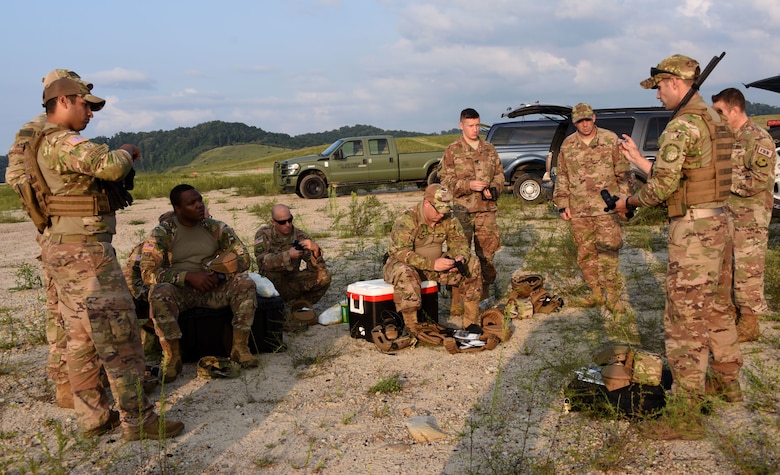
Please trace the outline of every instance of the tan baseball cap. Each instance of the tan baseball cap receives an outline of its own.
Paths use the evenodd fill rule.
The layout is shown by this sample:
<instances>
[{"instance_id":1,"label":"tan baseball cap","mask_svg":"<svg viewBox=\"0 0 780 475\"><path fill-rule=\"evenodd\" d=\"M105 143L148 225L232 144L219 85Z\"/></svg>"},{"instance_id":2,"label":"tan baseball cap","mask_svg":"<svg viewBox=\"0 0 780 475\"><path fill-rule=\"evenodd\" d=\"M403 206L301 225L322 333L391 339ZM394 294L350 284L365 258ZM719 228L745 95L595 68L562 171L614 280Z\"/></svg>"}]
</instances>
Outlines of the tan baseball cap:
<instances>
[{"instance_id":1,"label":"tan baseball cap","mask_svg":"<svg viewBox=\"0 0 780 475\"><path fill-rule=\"evenodd\" d=\"M680 54L676 54L663 60L655 67L650 67L650 78L644 80L639 84L646 89L655 89L660 81L665 78L676 77L688 80L694 80L698 78L700 74L700 67L697 61L689 57Z\"/></svg>"},{"instance_id":2,"label":"tan baseball cap","mask_svg":"<svg viewBox=\"0 0 780 475\"><path fill-rule=\"evenodd\" d=\"M440 213L445 214L451 210L451 203L453 198L451 193L447 188L440 184L433 184L426 187L424 199L432 204L435 209Z\"/></svg>"},{"instance_id":3,"label":"tan baseball cap","mask_svg":"<svg viewBox=\"0 0 780 475\"><path fill-rule=\"evenodd\" d=\"M572 122L575 123L585 119L593 119L594 112L592 108L589 104L585 103L579 103L572 108Z\"/></svg>"},{"instance_id":4,"label":"tan baseball cap","mask_svg":"<svg viewBox=\"0 0 780 475\"><path fill-rule=\"evenodd\" d=\"M43 104L53 98L63 95L81 95L89 103L92 110L97 111L103 108L105 104L105 100L91 94L92 84L81 80L77 74L71 71L65 70L54 70L46 75L43 79L44 86L43 95ZM61 75L65 75L62 77L57 77Z\"/></svg>"}]
</instances>

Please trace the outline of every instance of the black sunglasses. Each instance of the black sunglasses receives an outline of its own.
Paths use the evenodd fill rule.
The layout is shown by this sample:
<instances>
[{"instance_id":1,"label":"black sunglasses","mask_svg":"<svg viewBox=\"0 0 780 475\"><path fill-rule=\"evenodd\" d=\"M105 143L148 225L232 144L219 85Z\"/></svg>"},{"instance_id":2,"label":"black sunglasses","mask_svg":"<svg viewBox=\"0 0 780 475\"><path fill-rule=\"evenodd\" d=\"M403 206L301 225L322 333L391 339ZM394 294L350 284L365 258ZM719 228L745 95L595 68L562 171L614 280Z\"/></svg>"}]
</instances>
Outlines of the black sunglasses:
<instances>
[{"instance_id":1,"label":"black sunglasses","mask_svg":"<svg viewBox=\"0 0 780 475\"><path fill-rule=\"evenodd\" d=\"M651 67L650 70L650 75L651 77L655 76L659 74L667 74L675 76L678 76L678 74L666 70L655 68L657 67Z\"/></svg>"},{"instance_id":2,"label":"black sunglasses","mask_svg":"<svg viewBox=\"0 0 780 475\"><path fill-rule=\"evenodd\" d=\"M287 224L291 224L293 221L293 217L292 215L289 219L283 220L277 220L272 218L277 224L282 225Z\"/></svg>"}]
</instances>

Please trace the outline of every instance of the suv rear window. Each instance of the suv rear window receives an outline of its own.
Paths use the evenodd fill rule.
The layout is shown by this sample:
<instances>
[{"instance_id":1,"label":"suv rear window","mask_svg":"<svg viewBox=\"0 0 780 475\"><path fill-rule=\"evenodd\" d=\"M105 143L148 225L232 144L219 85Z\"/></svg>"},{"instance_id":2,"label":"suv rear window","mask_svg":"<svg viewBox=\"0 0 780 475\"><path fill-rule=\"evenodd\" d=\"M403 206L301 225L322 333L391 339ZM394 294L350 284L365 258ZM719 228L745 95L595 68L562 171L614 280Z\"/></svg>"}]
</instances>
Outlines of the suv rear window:
<instances>
[{"instance_id":1,"label":"suv rear window","mask_svg":"<svg viewBox=\"0 0 780 475\"><path fill-rule=\"evenodd\" d=\"M536 144L547 145L551 143L558 124L553 121L521 121L516 123L508 123L495 127L489 141L494 145L532 145Z\"/></svg>"},{"instance_id":2,"label":"suv rear window","mask_svg":"<svg viewBox=\"0 0 780 475\"><path fill-rule=\"evenodd\" d=\"M639 143L640 137L632 137L637 143L639 149L646 152L653 151L658 151L658 138L665 128L669 120L669 116L659 116L647 118L646 134L644 138L644 143ZM631 135L634 129L635 118L631 117L612 118L606 117L600 117L597 115L596 123L598 127L610 130L615 133L620 137L624 134ZM570 124L565 135L567 136L575 132L574 124Z\"/></svg>"}]
</instances>

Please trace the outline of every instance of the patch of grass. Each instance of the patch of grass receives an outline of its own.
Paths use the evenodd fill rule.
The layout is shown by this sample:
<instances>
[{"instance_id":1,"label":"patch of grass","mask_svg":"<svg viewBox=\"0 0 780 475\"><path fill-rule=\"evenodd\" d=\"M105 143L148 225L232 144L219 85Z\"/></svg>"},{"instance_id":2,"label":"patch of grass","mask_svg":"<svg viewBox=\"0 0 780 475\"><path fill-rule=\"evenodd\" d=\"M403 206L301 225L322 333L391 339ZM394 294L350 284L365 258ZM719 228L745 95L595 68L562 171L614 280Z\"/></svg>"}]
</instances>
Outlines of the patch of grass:
<instances>
[{"instance_id":1,"label":"patch of grass","mask_svg":"<svg viewBox=\"0 0 780 475\"><path fill-rule=\"evenodd\" d=\"M131 225L141 225L146 224L146 220L144 219L133 219L129 221L130 226Z\"/></svg>"},{"instance_id":2,"label":"patch of grass","mask_svg":"<svg viewBox=\"0 0 780 475\"><path fill-rule=\"evenodd\" d=\"M382 378L368 389L370 393L379 394L390 394L400 392L402 389L402 384L399 378L399 374L397 372Z\"/></svg>"},{"instance_id":3,"label":"patch of grass","mask_svg":"<svg viewBox=\"0 0 780 475\"><path fill-rule=\"evenodd\" d=\"M4 212L0 212L0 224L5 223L17 223L26 221L29 219L24 216L18 213Z\"/></svg>"},{"instance_id":4,"label":"patch of grass","mask_svg":"<svg viewBox=\"0 0 780 475\"><path fill-rule=\"evenodd\" d=\"M293 367L321 365L328 361L340 356L342 352L341 348L331 345L324 346L326 347L316 349L313 354L304 354L299 352L294 349L289 350L291 356Z\"/></svg>"},{"instance_id":5,"label":"patch of grass","mask_svg":"<svg viewBox=\"0 0 780 475\"><path fill-rule=\"evenodd\" d=\"M15 291L28 290L42 287L43 283L41 277L33 266L26 262L19 265L15 274L15 278L16 286L10 289Z\"/></svg>"}]
</instances>

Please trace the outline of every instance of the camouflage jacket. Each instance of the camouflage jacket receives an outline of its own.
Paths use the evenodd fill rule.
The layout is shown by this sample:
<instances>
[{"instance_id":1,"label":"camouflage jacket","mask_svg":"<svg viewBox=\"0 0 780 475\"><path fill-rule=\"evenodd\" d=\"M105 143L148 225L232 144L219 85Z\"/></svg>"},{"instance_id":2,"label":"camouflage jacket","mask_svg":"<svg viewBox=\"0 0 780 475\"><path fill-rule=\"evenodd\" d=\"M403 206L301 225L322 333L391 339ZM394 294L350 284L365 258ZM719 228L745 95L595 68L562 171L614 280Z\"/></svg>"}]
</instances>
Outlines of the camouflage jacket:
<instances>
[{"instance_id":1,"label":"camouflage jacket","mask_svg":"<svg viewBox=\"0 0 780 475\"><path fill-rule=\"evenodd\" d=\"M300 259L291 259L289 251L293 246L293 240L303 241L311 238L304 232L293 226L292 232L287 235L280 235L272 225L264 225L257 230L254 241L254 253L258 267L258 271L261 275L271 272L290 272L299 270L301 261L311 262L311 251L305 250ZM320 255L318 260L322 262L322 249L320 248Z\"/></svg>"},{"instance_id":2,"label":"camouflage jacket","mask_svg":"<svg viewBox=\"0 0 780 475\"><path fill-rule=\"evenodd\" d=\"M74 195L93 195L101 192L99 180L116 181L123 179L132 169L132 158L129 153L123 150L109 151L108 145L102 145L91 142L76 131L62 128L58 125L46 122L43 129L46 134L38 151L38 163L42 173L53 195L63 196ZM86 216L80 217L52 216L49 231L53 233L72 234L82 234L115 233L116 218L112 215Z\"/></svg>"},{"instance_id":3,"label":"camouflage jacket","mask_svg":"<svg viewBox=\"0 0 780 475\"><path fill-rule=\"evenodd\" d=\"M138 300L147 301L148 297L149 286L143 280L140 268L140 263L142 256L142 250L144 243L142 242L135 246L129 255L123 269L123 273L128 286L133 297Z\"/></svg>"},{"instance_id":4,"label":"camouflage jacket","mask_svg":"<svg viewBox=\"0 0 780 475\"><path fill-rule=\"evenodd\" d=\"M596 128L596 134L589 144L584 143L576 132L567 137L561 145L558 162L553 200L558 208L569 208L573 217L588 217L604 215L605 204L601 196L601 190L606 189L613 195L629 195L632 174L630 163L620 152L616 134L606 129Z\"/></svg>"},{"instance_id":5,"label":"camouflage jacket","mask_svg":"<svg viewBox=\"0 0 780 475\"><path fill-rule=\"evenodd\" d=\"M440 166L439 178L442 184L449 189L453 196L456 205L465 207L471 213L482 211L497 211L496 201L482 199L481 193L472 191L469 186L470 181L477 180L489 183L488 187L495 187L499 195L503 192L504 182L504 170L494 146L480 138L478 147L474 149L461 137L448 146L444 153Z\"/></svg>"},{"instance_id":6,"label":"camouflage jacket","mask_svg":"<svg viewBox=\"0 0 780 475\"><path fill-rule=\"evenodd\" d=\"M735 132L736 143L732 156L732 194L728 200L729 207L735 208L734 212L739 212L739 208L749 208L765 217L767 226L774 200L773 193L777 155L773 138L752 120L749 120Z\"/></svg>"},{"instance_id":7,"label":"camouflage jacket","mask_svg":"<svg viewBox=\"0 0 780 475\"><path fill-rule=\"evenodd\" d=\"M416 269L426 271L434 271L434 260L415 252L414 243L419 240L431 239L433 243L446 244L447 254L452 258L463 256L468 260L470 256L470 249L459 220L450 213L432 227L426 223L423 213L423 204L421 203L406 210L396 219L390 236L389 259L394 259Z\"/></svg>"},{"instance_id":8,"label":"camouflage jacket","mask_svg":"<svg viewBox=\"0 0 780 475\"><path fill-rule=\"evenodd\" d=\"M703 118L695 114L679 114L672 118L659 138L659 149L653 166L652 173L647 182L636 194L641 207L654 206L664 202L681 186L681 178L683 174L683 169L694 169L710 166L713 160L712 140ZM708 107L703 99L698 95L690 100L689 105ZM711 202L696 207L705 208L715 208L724 206L725 202Z\"/></svg>"},{"instance_id":9,"label":"camouflage jacket","mask_svg":"<svg viewBox=\"0 0 780 475\"><path fill-rule=\"evenodd\" d=\"M174 260L175 249L173 245L175 235L180 225L178 219L174 218L161 223L152 230L150 238L143 244L142 255L139 265L144 283L148 285L159 283L170 283L181 287L185 285L186 271L178 270L171 268L171 264ZM238 273L244 272L250 268L251 260L248 250L232 228L225 223L211 218L205 218L197 224L202 227L213 237L213 252L207 255L201 256L203 260L219 252L234 252L238 259Z\"/></svg>"}]
</instances>

